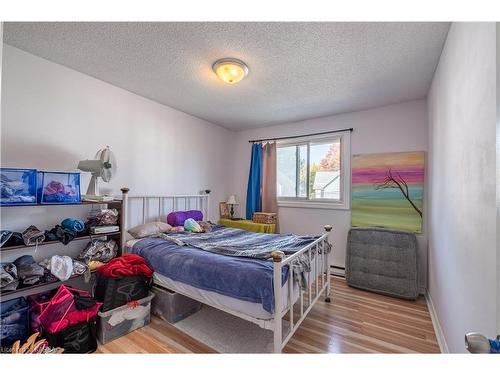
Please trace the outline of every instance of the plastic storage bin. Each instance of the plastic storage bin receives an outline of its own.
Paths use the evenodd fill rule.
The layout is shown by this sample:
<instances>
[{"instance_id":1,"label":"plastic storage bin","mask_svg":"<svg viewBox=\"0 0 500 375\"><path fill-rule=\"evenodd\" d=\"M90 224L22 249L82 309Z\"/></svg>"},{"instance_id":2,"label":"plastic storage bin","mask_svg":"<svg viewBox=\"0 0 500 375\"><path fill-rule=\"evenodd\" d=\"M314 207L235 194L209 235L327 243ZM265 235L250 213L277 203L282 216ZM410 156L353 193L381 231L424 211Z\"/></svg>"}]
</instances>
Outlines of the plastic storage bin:
<instances>
[{"instance_id":1,"label":"plastic storage bin","mask_svg":"<svg viewBox=\"0 0 500 375\"><path fill-rule=\"evenodd\" d=\"M18 340L25 341L29 336L29 305L27 301L24 297L10 300L0 303L0 352L5 353L10 351L13 343Z\"/></svg>"},{"instance_id":2,"label":"plastic storage bin","mask_svg":"<svg viewBox=\"0 0 500 375\"><path fill-rule=\"evenodd\" d=\"M80 187L80 172L59 172L37 171L37 201L41 204L72 204L81 202Z\"/></svg>"},{"instance_id":3,"label":"plastic storage bin","mask_svg":"<svg viewBox=\"0 0 500 375\"><path fill-rule=\"evenodd\" d=\"M170 323L175 323L187 317L200 310L202 306L202 303L165 288L155 285L152 289L156 296L152 303L152 312L153 314Z\"/></svg>"},{"instance_id":4,"label":"plastic storage bin","mask_svg":"<svg viewBox=\"0 0 500 375\"><path fill-rule=\"evenodd\" d=\"M150 320L151 302L155 296L155 294L150 292L148 296L138 301L132 302L125 305L106 312L99 312L98 315L97 331L98 339L102 344L104 344L137 329L149 324Z\"/></svg>"},{"instance_id":5,"label":"plastic storage bin","mask_svg":"<svg viewBox=\"0 0 500 375\"><path fill-rule=\"evenodd\" d=\"M36 195L37 183L37 169L0 168L0 205L28 205L37 203Z\"/></svg>"}]
</instances>

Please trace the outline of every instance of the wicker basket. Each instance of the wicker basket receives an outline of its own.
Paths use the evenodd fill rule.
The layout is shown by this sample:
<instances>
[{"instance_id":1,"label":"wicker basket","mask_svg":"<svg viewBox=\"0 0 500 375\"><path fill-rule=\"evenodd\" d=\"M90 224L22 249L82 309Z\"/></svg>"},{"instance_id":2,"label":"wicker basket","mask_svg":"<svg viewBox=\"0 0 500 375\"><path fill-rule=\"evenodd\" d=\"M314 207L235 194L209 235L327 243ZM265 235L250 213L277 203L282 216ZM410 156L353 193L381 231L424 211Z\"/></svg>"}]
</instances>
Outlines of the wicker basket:
<instances>
[{"instance_id":1,"label":"wicker basket","mask_svg":"<svg viewBox=\"0 0 500 375\"><path fill-rule=\"evenodd\" d=\"M276 224L277 218L277 214L275 213L255 212L253 215L252 220L253 222L265 224Z\"/></svg>"}]
</instances>

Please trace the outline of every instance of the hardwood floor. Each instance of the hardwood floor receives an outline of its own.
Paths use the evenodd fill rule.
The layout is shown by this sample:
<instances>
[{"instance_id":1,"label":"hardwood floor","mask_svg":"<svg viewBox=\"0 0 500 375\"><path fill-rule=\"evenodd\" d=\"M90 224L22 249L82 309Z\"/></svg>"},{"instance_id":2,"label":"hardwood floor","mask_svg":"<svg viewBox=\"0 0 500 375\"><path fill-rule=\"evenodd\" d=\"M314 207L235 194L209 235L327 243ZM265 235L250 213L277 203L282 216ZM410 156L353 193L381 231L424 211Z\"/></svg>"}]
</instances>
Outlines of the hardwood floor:
<instances>
[{"instance_id":1,"label":"hardwood floor","mask_svg":"<svg viewBox=\"0 0 500 375\"><path fill-rule=\"evenodd\" d=\"M284 349L284 353L439 353L439 348L425 299L421 297L416 301L407 301L363 291L348 287L343 279L335 277L332 280L332 302L327 303L320 299ZM99 347L97 352L104 353L216 353L213 349L183 333L173 326L153 316L150 325Z\"/></svg>"}]
</instances>

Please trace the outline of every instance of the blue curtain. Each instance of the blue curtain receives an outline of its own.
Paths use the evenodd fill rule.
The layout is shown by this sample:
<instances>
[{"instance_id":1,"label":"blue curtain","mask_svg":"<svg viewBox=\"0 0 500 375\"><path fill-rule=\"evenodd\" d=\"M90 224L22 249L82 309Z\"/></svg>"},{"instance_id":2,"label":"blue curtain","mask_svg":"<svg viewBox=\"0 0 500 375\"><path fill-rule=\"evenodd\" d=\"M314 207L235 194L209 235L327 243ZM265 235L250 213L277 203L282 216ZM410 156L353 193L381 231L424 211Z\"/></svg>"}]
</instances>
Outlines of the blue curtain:
<instances>
[{"instance_id":1,"label":"blue curtain","mask_svg":"<svg viewBox=\"0 0 500 375\"><path fill-rule=\"evenodd\" d=\"M251 161L249 175L247 191L246 206L246 218L251 221L253 213L261 210L261 189L262 167L262 144L253 144L252 147Z\"/></svg>"}]
</instances>

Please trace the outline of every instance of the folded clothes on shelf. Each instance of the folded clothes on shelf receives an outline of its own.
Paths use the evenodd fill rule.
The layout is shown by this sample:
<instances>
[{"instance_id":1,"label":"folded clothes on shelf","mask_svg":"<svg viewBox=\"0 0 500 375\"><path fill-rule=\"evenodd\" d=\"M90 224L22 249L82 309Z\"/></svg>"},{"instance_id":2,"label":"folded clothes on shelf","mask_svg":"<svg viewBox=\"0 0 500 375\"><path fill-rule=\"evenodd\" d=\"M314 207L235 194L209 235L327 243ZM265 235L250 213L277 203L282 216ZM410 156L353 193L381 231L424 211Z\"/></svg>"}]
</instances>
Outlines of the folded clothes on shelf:
<instances>
[{"instance_id":1,"label":"folded clothes on shelf","mask_svg":"<svg viewBox=\"0 0 500 375\"><path fill-rule=\"evenodd\" d=\"M92 261L108 262L116 256L118 251L118 246L116 242L112 239L106 240L101 240L95 239L90 241L85 248L80 254L77 258L83 260L87 264Z\"/></svg>"},{"instance_id":2,"label":"folded clothes on shelf","mask_svg":"<svg viewBox=\"0 0 500 375\"><path fill-rule=\"evenodd\" d=\"M71 258L67 256L55 255L50 258L46 258L41 262L39 264L51 273L54 278L59 280L64 281L68 279L74 275L85 275L85 280L87 283L90 279L90 272L89 267L85 264L77 260Z\"/></svg>"},{"instance_id":3,"label":"folded clothes on shelf","mask_svg":"<svg viewBox=\"0 0 500 375\"><path fill-rule=\"evenodd\" d=\"M101 210L92 211L87 219L88 225L92 226L113 225L118 223L118 210L114 209L99 209Z\"/></svg>"},{"instance_id":4,"label":"folded clothes on shelf","mask_svg":"<svg viewBox=\"0 0 500 375\"><path fill-rule=\"evenodd\" d=\"M61 226L62 228L76 232L83 232L85 229L85 224L82 220L74 218L66 218L61 222Z\"/></svg>"},{"instance_id":5,"label":"folded clothes on shelf","mask_svg":"<svg viewBox=\"0 0 500 375\"><path fill-rule=\"evenodd\" d=\"M37 264L34 259L32 255L25 255L16 259L13 263L17 269L17 275L22 284L27 285L32 285L38 283L44 275L44 268Z\"/></svg>"},{"instance_id":6,"label":"folded clothes on shelf","mask_svg":"<svg viewBox=\"0 0 500 375\"><path fill-rule=\"evenodd\" d=\"M1 230L0 233L0 247L7 243L11 237L12 236L12 232L7 230Z\"/></svg>"},{"instance_id":7,"label":"folded clothes on shelf","mask_svg":"<svg viewBox=\"0 0 500 375\"><path fill-rule=\"evenodd\" d=\"M44 241L45 240L45 236L43 232L39 230L36 226L32 225L22 232L22 237L25 245L28 246L36 245Z\"/></svg>"},{"instance_id":8,"label":"folded clothes on shelf","mask_svg":"<svg viewBox=\"0 0 500 375\"><path fill-rule=\"evenodd\" d=\"M75 238L77 234L75 231L65 228L60 225L56 225L54 228L45 231L45 236L48 241L59 241L65 245L66 245L70 242Z\"/></svg>"},{"instance_id":9,"label":"folded clothes on shelf","mask_svg":"<svg viewBox=\"0 0 500 375\"><path fill-rule=\"evenodd\" d=\"M16 266L12 263L7 263L9 264L2 265L0 269L0 290L7 291L16 290L19 284L19 278L18 280L17 270Z\"/></svg>"}]
</instances>

